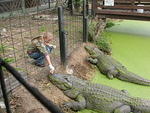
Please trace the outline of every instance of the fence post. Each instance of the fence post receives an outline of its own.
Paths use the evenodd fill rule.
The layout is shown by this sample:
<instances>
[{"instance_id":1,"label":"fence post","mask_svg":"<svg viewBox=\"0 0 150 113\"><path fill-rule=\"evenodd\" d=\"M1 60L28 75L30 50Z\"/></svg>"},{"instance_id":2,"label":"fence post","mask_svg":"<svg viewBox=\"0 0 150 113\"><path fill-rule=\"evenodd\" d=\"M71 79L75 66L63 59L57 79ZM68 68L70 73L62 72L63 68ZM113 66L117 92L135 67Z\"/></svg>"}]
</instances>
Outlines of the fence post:
<instances>
[{"instance_id":1,"label":"fence post","mask_svg":"<svg viewBox=\"0 0 150 113\"><path fill-rule=\"evenodd\" d=\"M51 0L48 0L49 10L51 7Z\"/></svg>"},{"instance_id":2,"label":"fence post","mask_svg":"<svg viewBox=\"0 0 150 113\"><path fill-rule=\"evenodd\" d=\"M1 64L0 65L0 79L1 87L2 91L5 104L7 113L12 113L10 107L8 98L6 88L4 77ZM1 63L1 62L0 61L0 63Z\"/></svg>"},{"instance_id":3,"label":"fence post","mask_svg":"<svg viewBox=\"0 0 150 113\"><path fill-rule=\"evenodd\" d=\"M86 0L84 0L83 3L83 42L87 42L88 40L88 19L86 15L87 11L86 10Z\"/></svg>"},{"instance_id":4,"label":"fence post","mask_svg":"<svg viewBox=\"0 0 150 113\"><path fill-rule=\"evenodd\" d=\"M89 15L89 2L90 1L86 0L86 15Z\"/></svg>"},{"instance_id":5,"label":"fence post","mask_svg":"<svg viewBox=\"0 0 150 113\"><path fill-rule=\"evenodd\" d=\"M68 7L70 11L70 14L73 15L73 0L68 0Z\"/></svg>"},{"instance_id":6,"label":"fence post","mask_svg":"<svg viewBox=\"0 0 150 113\"><path fill-rule=\"evenodd\" d=\"M64 66L66 63L66 39L64 27L64 18L63 9L60 5L58 8L58 18L59 32L59 36L60 50L61 61Z\"/></svg>"},{"instance_id":7,"label":"fence post","mask_svg":"<svg viewBox=\"0 0 150 113\"><path fill-rule=\"evenodd\" d=\"M84 35L83 42L87 42L88 40L88 17L85 17L84 20L84 28L83 26L84 30Z\"/></svg>"}]
</instances>

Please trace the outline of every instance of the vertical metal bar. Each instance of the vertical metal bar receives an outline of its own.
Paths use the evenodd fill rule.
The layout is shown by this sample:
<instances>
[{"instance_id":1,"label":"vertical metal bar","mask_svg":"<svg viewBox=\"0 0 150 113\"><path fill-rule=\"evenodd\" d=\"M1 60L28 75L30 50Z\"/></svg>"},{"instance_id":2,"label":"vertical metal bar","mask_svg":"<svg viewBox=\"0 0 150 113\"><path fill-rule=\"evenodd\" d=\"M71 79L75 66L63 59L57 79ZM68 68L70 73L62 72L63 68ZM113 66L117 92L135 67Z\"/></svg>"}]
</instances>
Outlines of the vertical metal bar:
<instances>
[{"instance_id":1,"label":"vertical metal bar","mask_svg":"<svg viewBox=\"0 0 150 113\"><path fill-rule=\"evenodd\" d=\"M39 12L39 8L40 0L36 0L36 3L37 7L36 5L37 9L37 12Z\"/></svg>"},{"instance_id":2,"label":"vertical metal bar","mask_svg":"<svg viewBox=\"0 0 150 113\"><path fill-rule=\"evenodd\" d=\"M89 2L90 1L86 0L86 15L89 15Z\"/></svg>"},{"instance_id":3,"label":"vertical metal bar","mask_svg":"<svg viewBox=\"0 0 150 113\"><path fill-rule=\"evenodd\" d=\"M87 31L86 27L87 28L86 24L87 26L86 22L87 18L86 20L86 0L84 0L83 3L83 42L86 42L87 41L87 37L86 33L87 32L86 29Z\"/></svg>"},{"instance_id":4,"label":"vertical metal bar","mask_svg":"<svg viewBox=\"0 0 150 113\"><path fill-rule=\"evenodd\" d=\"M70 14L73 15L73 0L68 0L68 7L70 10Z\"/></svg>"},{"instance_id":5,"label":"vertical metal bar","mask_svg":"<svg viewBox=\"0 0 150 113\"><path fill-rule=\"evenodd\" d=\"M64 26L64 18L63 9L60 5L60 7L58 7L58 18L59 32L59 36L60 50L61 61L64 66L66 63L66 40Z\"/></svg>"},{"instance_id":6,"label":"vertical metal bar","mask_svg":"<svg viewBox=\"0 0 150 113\"><path fill-rule=\"evenodd\" d=\"M87 17L86 16L86 0L83 0L83 18Z\"/></svg>"},{"instance_id":7,"label":"vertical metal bar","mask_svg":"<svg viewBox=\"0 0 150 113\"><path fill-rule=\"evenodd\" d=\"M92 15L95 16L95 12L97 9L97 0L92 0Z\"/></svg>"},{"instance_id":8,"label":"vertical metal bar","mask_svg":"<svg viewBox=\"0 0 150 113\"><path fill-rule=\"evenodd\" d=\"M2 70L2 66L0 64L0 79L1 87L2 91L5 104L7 113L12 113L10 107L8 98L7 93L6 87L4 79L3 71Z\"/></svg>"},{"instance_id":9,"label":"vertical metal bar","mask_svg":"<svg viewBox=\"0 0 150 113\"><path fill-rule=\"evenodd\" d=\"M87 42L88 40L88 18L86 16L84 19L84 35L83 42Z\"/></svg>"},{"instance_id":10,"label":"vertical metal bar","mask_svg":"<svg viewBox=\"0 0 150 113\"><path fill-rule=\"evenodd\" d=\"M71 0L71 13L73 16L74 12L73 1L74 0Z\"/></svg>"},{"instance_id":11,"label":"vertical metal bar","mask_svg":"<svg viewBox=\"0 0 150 113\"><path fill-rule=\"evenodd\" d=\"M49 10L51 7L51 0L48 0Z\"/></svg>"}]
</instances>

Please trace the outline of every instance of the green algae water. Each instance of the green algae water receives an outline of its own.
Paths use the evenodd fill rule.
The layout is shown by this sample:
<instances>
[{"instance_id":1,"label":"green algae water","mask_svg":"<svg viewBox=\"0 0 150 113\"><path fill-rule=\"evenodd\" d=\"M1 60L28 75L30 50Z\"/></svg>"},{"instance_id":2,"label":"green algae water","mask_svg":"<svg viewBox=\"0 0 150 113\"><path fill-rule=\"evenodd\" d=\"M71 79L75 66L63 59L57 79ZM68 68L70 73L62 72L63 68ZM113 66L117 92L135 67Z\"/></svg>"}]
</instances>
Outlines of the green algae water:
<instances>
[{"instance_id":1,"label":"green algae water","mask_svg":"<svg viewBox=\"0 0 150 113\"><path fill-rule=\"evenodd\" d=\"M150 22L137 21L133 21L125 20L127 21L117 22L117 25L108 30L106 33L112 43L112 57L114 58L123 64L128 70L137 74L145 78L150 79ZM150 99L150 86L144 86L131 83L122 81L117 79L109 80L106 76L102 75L99 71L96 71L94 75L95 75L93 79L92 78L92 82L97 83L103 84L120 90L124 89L128 91L130 95L138 97ZM84 110L77 113L98 113L90 110L89 110Z\"/></svg>"}]
</instances>

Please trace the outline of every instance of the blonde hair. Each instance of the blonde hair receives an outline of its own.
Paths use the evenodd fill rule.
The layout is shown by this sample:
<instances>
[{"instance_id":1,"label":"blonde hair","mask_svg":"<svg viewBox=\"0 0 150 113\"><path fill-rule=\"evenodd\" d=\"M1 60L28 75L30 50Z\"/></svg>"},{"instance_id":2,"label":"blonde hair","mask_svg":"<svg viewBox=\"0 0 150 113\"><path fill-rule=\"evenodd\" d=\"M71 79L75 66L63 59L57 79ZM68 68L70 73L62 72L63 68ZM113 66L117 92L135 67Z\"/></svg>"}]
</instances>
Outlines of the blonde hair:
<instances>
[{"instance_id":1,"label":"blonde hair","mask_svg":"<svg viewBox=\"0 0 150 113\"><path fill-rule=\"evenodd\" d=\"M54 38L53 34L49 32L45 32L43 35L43 39L44 41L48 39L49 39L53 40Z\"/></svg>"},{"instance_id":2,"label":"blonde hair","mask_svg":"<svg viewBox=\"0 0 150 113\"><path fill-rule=\"evenodd\" d=\"M40 36L34 37L31 41L34 46L34 43L36 43L36 41L43 42L47 42L48 40L48 42L52 40L53 40L54 37L53 34L50 33L50 32L46 32L42 35L38 35Z\"/></svg>"}]
</instances>

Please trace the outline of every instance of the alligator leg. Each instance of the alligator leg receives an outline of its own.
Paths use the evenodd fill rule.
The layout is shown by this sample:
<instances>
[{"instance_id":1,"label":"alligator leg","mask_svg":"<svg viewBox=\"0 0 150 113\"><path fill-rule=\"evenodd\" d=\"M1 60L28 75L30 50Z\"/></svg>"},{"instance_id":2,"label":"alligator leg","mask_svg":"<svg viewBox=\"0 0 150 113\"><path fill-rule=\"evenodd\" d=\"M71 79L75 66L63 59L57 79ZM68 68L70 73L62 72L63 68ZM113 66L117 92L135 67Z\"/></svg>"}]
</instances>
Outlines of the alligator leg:
<instances>
[{"instance_id":1,"label":"alligator leg","mask_svg":"<svg viewBox=\"0 0 150 113\"><path fill-rule=\"evenodd\" d=\"M108 73L107 71L107 76L109 79L113 79L114 78L112 73L109 71Z\"/></svg>"},{"instance_id":2,"label":"alligator leg","mask_svg":"<svg viewBox=\"0 0 150 113\"><path fill-rule=\"evenodd\" d=\"M76 98L79 94L78 90L74 89L70 89L65 91L64 90L64 94L72 99L76 99Z\"/></svg>"},{"instance_id":3,"label":"alligator leg","mask_svg":"<svg viewBox=\"0 0 150 113\"><path fill-rule=\"evenodd\" d=\"M124 105L120 107L115 109L114 112L115 113L130 113L131 111L131 107L126 105Z\"/></svg>"},{"instance_id":4,"label":"alligator leg","mask_svg":"<svg viewBox=\"0 0 150 113\"><path fill-rule=\"evenodd\" d=\"M85 109L86 105L86 101L84 97L82 95L78 95L76 99L76 101L63 103L65 104L64 105L74 110L75 111L76 111L80 110Z\"/></svg>"},{"instance_id":5,"label":"alligator leg","mask_svg":"<svg viewBox=\"0 0 150 113\"><path fill-rule=\"evenodd\" d=\"M98 61L96 58L96 56L91 56L87 58L87 62L88 61L93 64L96 65Z\"/></svg>"},{"instance_id":6,"label":"alligator leg","mask_svg":"<svg viewBox=\"0 0 150 113\"><path fill-rule=\"evenodd\" d=\"M110 80L111 79L115 78L118 73L119 72L115 69L116 68L112 66L109 70L108 68L107 76Z\"/></svg>"}]
</instances>

